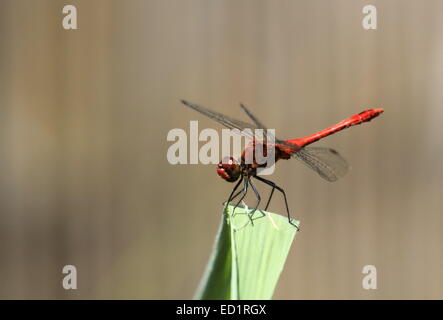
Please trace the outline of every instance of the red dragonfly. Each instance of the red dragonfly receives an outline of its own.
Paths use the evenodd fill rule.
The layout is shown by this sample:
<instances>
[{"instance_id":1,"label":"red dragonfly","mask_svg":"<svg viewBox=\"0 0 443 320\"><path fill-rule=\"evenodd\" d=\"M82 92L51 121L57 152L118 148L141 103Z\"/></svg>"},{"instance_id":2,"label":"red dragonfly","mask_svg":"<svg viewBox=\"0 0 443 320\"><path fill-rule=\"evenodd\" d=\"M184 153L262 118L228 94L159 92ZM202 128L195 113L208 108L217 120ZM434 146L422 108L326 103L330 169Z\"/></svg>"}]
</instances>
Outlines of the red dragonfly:
<instances>
[{"instance_id":1,"label":"red dragonfly","mask_svg":"<svg viewBox=\"0 0 443 320\"><path fill-rule=\"evenodd\" d=\"M322 147L306 147L310 144L346 128L369 121L381 114L384 110L380 108L366 110L345 119L332 126L304 138L285 140L274 139L273 147L275 151L275 162L281 159L286 160L292 158L300 160L310 168L317 172L322 178L330 182L335 181L346 174L348 169L348 165L345 159L334 149ZM253 225L253 215L260 205L261 197L252 181L252 177L272 187L272 189L264 210L268 208L275 190L281 192L284 198L289 223L298 228L292 221L289 211L286 195L284 190L273 182L257 175L257 169L266 166L266 164L259 164L254 161L249 164L245 160L250 152L255 152L255 148L258 143L267 144L266 140L259 141L252 135L252 140L242 152L241 157L238 161L232 157L225 157L218 163L217 172L220 177L229 182L233 182L238 181L227 200L225 210L229 203L241 195L234 208L233 213L246 196L248 190L248 186L251 186L257 199L256 206L249 214L250 221ZM259 129L268 130L242 103L240 106L254 124L251 124L238 120L200 106L194 105L184 100L180 100L183 104L197 111L231 129L238 129L244 133L244 129ZM236 192L243 180L244 185L242 189L236 193Z\"/></svg>"}]
</instances>

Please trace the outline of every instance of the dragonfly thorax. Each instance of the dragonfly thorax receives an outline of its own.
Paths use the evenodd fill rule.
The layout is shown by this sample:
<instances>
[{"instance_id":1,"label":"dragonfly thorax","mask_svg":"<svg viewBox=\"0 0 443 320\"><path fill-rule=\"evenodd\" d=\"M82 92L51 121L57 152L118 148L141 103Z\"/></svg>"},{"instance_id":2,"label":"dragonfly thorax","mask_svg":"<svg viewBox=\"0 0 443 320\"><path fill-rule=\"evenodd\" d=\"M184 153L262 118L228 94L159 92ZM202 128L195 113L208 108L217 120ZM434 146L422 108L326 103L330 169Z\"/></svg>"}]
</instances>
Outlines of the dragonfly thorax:
<instances>
[{"instance_id":1,"label":"dragonfly thorax","mask_svg":"<svg viewBox=\"0 0 443 320\"><path fill-rule=\"evenodd\" d=\"M224 157L219 163L217 168L217 172L220 177L229 182L235 182L240 176L242 172L242 168L238 161L232 157Z\"/></svg>"}]
</instances>

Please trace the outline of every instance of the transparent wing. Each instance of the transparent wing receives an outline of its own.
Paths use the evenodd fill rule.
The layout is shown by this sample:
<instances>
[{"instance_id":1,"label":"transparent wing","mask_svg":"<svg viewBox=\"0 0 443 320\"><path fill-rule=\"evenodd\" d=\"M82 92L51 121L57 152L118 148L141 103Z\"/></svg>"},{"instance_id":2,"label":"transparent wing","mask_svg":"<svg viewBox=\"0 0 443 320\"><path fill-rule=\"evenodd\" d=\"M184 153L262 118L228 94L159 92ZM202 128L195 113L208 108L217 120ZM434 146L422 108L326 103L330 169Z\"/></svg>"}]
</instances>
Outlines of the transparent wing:
<instances>
[{"instance_id":1,"label":"transparent wing","mask_svg":"<svg viewBox=\"0 0 443 320\"><path fill-rule=\"evenodd\" d=\"M244 104L240 103L240 106L245 112L248 116L255 124L257 128L266 129L267 129L266 126L265 126L248 110Z\"/></svg>"},{"instance_id":2,"label":"transparent wing","mask_svg":"<svg viewBox=\"0 0 443 320\"><path fill-rule=\"evenodd\" d=\"M283 140L278 139L271 134L266 126L252 114L252 113L244 104L240 103L240 106L243 110L254 123L255 124L257 128L264 129L264 135L270 138L276 143L284 147L285 151L289 153L293 153L300 148L293 143L290 143Z\"/></svg>"},{"instance_id":3,"label":"transparent wing","mask_svg":"<svg viewBox=\"0 0 443 320\"><path fill-rule=\"evenodd\" d=\"M251 124L238 120L234 119L230 117L203 107L192 104L184 100L180 100L183 104L208 117L214 120L231 129L236 129L243 130L249 128L253 129L258 127L255 125Z\"/></svg>"},{"instance_id":4,"label":"transparent wing","mask_svg":"<svg viewBox=\"0 0 443 320\"><path fill-rule=\"evenodd\" d=\"M261 140L267 141L266 137L273 137L273 140L276 141L275 137L272 136L267 130L260 122L256 123L253 119L257 119L245 108L247 107L242 106L243 110L252 118L255 124L252 124L241 121L203 107L195 105L184 100L181 100L182 103L192 109L218 122L228 128L232 129L236 129L240 130L242 134L251 138ZM255 129L263 129L263 135L255 136ZM246 129L251 129L252 132L242 131Z\"/></svg>"},{"instance_id":5,"label":"transparent wing","mask_svg":"<svg viewBox=\"0 0 443 320\"><path fill-rule=\"evenodd\" d=\"M254 124L247 123L240 120L235 119L225 115L197 105L195 105L184 100L180 100L183 104L192 109L214 120L228 128L233 129L237 129L241 131L245 135L253 139L262 140L266 142L271 140L280 145L285 147L289 153L293 153L300 148L294 144L275 138L261 122L241 103L240 106L254 123ZM255 134L254 129L263 129L263 134L256 138ZM253 129L249 133L243 130L245 129ZM295 145L296 149L293 149Z\"/></svg>"},{"instance_id":6,"label":"transparent wing","mask_svg":"<svg viewBox=\"0 0 443 320\"><path fill-rule=\"evenodd\" d=\"M330 182L333 182L337 180L341 177L345 175L348 170L348 165L345 159L336 151L334 149L321 147L306 147L293 154L293 158L294 157L300 160L309 167L315 171L324 179Z\"/></svg>"}]
</instances>

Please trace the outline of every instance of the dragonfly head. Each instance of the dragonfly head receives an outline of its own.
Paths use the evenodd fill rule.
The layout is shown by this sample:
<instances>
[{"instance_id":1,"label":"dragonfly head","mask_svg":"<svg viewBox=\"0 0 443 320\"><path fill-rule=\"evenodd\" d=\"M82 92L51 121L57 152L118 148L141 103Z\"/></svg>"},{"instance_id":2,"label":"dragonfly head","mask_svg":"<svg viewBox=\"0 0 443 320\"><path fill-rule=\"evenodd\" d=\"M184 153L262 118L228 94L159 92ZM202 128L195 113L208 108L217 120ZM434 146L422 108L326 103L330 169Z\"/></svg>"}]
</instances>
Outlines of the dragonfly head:
<instances>
[{"instance_id":1,"label":"dragonfly head","mask_svg":"<svg viewBox=\"0 0 443 320\"><path fill-rule=\"evenodd\" d=\"M241 167L237 160L236 160L232 157L224 157L219 163L217 168L217 172L220 177L229 182L234 182L240 177L241 171Z\"/></svg>"}]
</instances>

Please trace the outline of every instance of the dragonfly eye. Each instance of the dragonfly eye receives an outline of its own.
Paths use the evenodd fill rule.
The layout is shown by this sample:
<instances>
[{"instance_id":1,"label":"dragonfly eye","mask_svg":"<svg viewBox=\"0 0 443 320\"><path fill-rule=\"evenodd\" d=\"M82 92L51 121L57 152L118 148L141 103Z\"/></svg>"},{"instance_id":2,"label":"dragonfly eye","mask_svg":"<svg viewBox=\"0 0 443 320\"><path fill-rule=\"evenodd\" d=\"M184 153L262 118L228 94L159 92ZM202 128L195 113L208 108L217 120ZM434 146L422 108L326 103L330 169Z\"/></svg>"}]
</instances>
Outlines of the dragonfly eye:
<instances>
[{"instance_id":1,"label":"dragonfly eye","mask_svg":"<svg viewBox=\"0 0 443 320\"><path fill-rule=\"evenodd\" d=\"M219 163L217 168L217 172L220 177L229 182L235 182L239 177L241 173L241 171L239 163L232 157L224 157Z\"/></svg>"}]
</instances>

